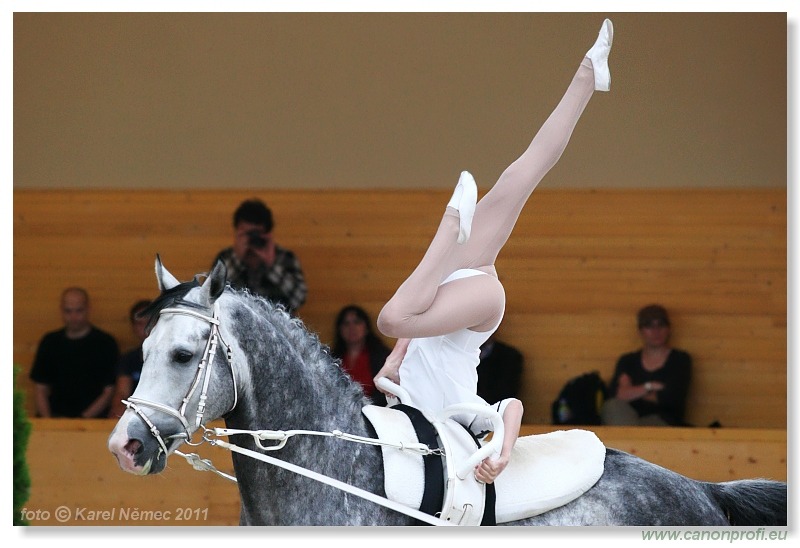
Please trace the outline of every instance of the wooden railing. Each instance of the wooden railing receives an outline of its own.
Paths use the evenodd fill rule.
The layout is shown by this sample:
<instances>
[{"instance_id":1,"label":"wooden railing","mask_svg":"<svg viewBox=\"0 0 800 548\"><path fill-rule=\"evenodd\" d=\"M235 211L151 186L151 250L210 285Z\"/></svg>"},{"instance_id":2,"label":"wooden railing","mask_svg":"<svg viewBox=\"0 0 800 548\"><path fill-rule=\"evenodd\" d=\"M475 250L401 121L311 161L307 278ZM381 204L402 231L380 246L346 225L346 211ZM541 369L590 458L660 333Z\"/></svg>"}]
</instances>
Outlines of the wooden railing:
<instances>
[{"instance_id":1,"label":"wooden railing","mask_svg":"<svg viewBox=\"0 0 800 548\"><path fill-rule=\"evenodd\" d=\"M27 457L32 482L31 495L25 506L25 515L33 525L237 525L240 517L237 485L212 473L195 471L179 456L170 457L167 468L161 475L140 477L122 472L105 444L115 422L111 420L34 419ZM607 446L620 449L695 479L710 481L721 481L760 477L784 481L787 477L787 438L785 430L746 429L596 427L592 429ZM203 446L184 449L210 459L219 470L232 473L231 455L218 447ZM528 435L553 431L552 427L526 425L521 434Z\"/></svg>"}]
</instances>

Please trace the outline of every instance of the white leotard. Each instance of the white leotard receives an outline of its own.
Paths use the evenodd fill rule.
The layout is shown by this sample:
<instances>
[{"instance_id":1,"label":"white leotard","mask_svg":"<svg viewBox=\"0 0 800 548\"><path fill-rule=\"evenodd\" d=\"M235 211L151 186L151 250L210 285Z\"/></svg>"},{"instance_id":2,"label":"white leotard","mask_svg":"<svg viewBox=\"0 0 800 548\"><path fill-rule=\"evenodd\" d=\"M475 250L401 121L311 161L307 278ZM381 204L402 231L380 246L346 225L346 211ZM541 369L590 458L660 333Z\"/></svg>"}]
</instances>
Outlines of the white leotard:
<instances>
[{"instance_id":1,"label":"white leotard","mask_svg":"<svg viewBox=\"0 0 800 548\"><path fill-rule=\"evenodd\" d=\"M425 411L434 414L448 406L459 403L477 403L487 405L489 404L477 395L477 367L479 363L480 346L495 332L503 315L490 331L480 332L464 329L441 336L412 339L399 371L401 386L407 390L415 405ZM471 269L460 269L446 278L440 285L459 279L488 274L479 270ZM463 424L469 427L475 416L454 417ZM483 425L474 425L470 428L476 432L486 430Z\"/></svg>"}]
</instances>

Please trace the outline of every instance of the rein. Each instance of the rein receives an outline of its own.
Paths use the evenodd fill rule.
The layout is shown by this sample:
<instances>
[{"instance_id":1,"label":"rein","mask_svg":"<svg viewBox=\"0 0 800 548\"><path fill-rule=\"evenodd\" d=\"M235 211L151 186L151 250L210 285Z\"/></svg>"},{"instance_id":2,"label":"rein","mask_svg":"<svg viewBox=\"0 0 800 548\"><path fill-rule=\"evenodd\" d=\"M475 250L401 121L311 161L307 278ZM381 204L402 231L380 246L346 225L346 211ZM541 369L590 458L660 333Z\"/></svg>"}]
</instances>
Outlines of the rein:
<instances>
[{"instance_id":1,"label":"rein","mask_svg":"<svg viewBox=\"0 0 800 548\"><path fill-rule=\"evenodd\" d=\"M435 455L444 456L441 449L431 450L426 444L415 442L406 443L401 441L393 443L377 439L364 437L346 433L336 430L325 432L301 430L280 431L266 430L240 430L224 428L207 429L207 431L217 436L227 436L241 434L251 435L259 447L265 451L277 450L283 448L290 437L297 435L311 435L327 437L334 437L342 440L378 446L392 447L401 450L407 450L424 456L429 455ZM261 442L265 440L277 441L277 445L266 446ZM214 443L210 438L209 442Z\"/></svg>"},{"instance_id":2,"label":"rein","mask_svg":"<svg viewBox=\"0 0 800 548\"><path fill-rule=\"evenodd\" d=\"M311 479L315 480L383 506L432 525L449 526L454 526L455 524L425 513L389 499L310 470L242 447L219 440L210 441L213 445L218 445L229 450L282 468Z\"/></svg>"},{"instance_id":3,"label":"rein","mask_svg":"<svg viewBox=\"0 0 800 548\"><path fill-rule=\"evenodd\" d=\"M219 329L220 324L217 304L215 303L212 316L182 308L164 308L159 314L181 314L197 318L210 324L211 331L194 380L182 402L179 410L160 403L133 397L121 402L143 420L159 444L161 452L168 456L167 444L160 432L144 411L143 406L172 416L180 421L186 432L165 437L166 439L183 438L185 443L196 447L207 442L318 481L432 525L450 526L454 524L362 489L307 469L221 440L213 437L246 434L252 435L258 446L265 451L282 449L290 437L301 434L334 437L342 440L373 445L389 446L423 455L442 455L441 449L431 450L426 444L416 443L390 442L348 434L337 430L330 432L319 432L302 430L280 431L261 430L255 431L220 428L208 429L202 424L216 348L220 342L226 347L227 360L234 387L234 403L226 415L234 410L238 402L238 392L231 348L222 338ZM204 430L200 442L192 442L189 422L186 416L187 407L202 379L202 387L195 419L195 428ZM217 470L209 460L200 458L196 453L187 454L174 450L176 454L185 458L194 469L201 471L211 471L236 483L235 477ZM275 445L266 446L261 442L267 440L278 441Z\"/></svg>"}]
</instances>

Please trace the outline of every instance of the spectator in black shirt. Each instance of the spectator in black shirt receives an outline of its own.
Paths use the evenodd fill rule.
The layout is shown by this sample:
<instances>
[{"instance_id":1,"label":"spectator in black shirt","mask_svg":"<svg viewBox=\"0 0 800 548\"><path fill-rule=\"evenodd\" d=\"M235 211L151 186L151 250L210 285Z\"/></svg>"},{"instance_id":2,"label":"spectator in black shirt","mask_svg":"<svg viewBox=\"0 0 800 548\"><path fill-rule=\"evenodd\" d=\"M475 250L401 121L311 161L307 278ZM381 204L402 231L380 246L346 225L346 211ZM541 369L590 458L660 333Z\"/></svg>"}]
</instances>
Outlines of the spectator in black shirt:
<instances>
[{"instance_id":1,"label":"spectator in black shirt","mask_svg":"<svg viewBox=\"0 0 800 548\"><path fill-rule=\"evenodd\" d=\"M38 417L72 417L93 418L106 416L113 393L115 380L115 367L118 357L118 345L112 336L92 325L89 319L89 295L83 288L71 287L63 291L61 299L61 312L64 324L64 328L46 334L40 342L30 375L35 385L35 400Z\"/></svg>"},{"instance_id":2,"label":"spectator in black shirt","mask_svg":"<svg viewBox=\"0 0 800 548\"><path fill-rule=\"evenodd\" d=\"M691 376L692 360L688 352L670 347L670 322L666 311L661 305L649 305L640 310L637 317L639 332L644 345L640 350L623 355L619 358L609 389L610 399L604 404L601 414L603 425L633 425L678 426L685 425L685 408Z\"/></svg>"}]
</instances>

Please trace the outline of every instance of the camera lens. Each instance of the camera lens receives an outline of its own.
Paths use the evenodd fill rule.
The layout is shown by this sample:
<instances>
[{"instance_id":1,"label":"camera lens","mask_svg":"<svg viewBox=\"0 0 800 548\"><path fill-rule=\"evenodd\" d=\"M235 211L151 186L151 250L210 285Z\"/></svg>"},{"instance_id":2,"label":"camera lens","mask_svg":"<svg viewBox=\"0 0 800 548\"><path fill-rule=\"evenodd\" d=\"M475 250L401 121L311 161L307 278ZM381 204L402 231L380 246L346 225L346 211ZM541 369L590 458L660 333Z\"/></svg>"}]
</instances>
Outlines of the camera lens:
<instances>
[{"instance_id":1,"label":"camera lens","mask_svg":"<svg viewBox=\"0 0 800 548\"><path fill-rule=\"evenodd\" d=\"M248 244L252 247L256 249L263 249L267 244L267 239L257 230L252 230L247 233L248 239Z\"/></svg>"}]
</instances>

